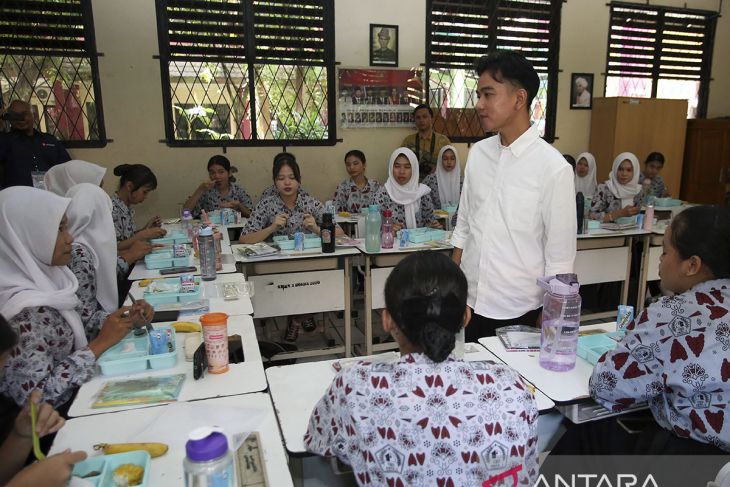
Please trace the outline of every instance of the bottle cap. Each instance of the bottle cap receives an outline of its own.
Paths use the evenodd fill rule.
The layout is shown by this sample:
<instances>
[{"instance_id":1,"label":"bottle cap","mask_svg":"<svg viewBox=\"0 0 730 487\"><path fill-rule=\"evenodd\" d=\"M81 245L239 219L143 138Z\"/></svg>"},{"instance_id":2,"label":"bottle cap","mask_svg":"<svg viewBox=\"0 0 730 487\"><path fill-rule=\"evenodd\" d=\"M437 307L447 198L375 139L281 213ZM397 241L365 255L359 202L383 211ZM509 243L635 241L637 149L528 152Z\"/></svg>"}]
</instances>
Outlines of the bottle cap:
<instances>
[{"instance_id":1,"label":"bottle cap","mask_svg":"<svg viewBox=\"0 0 730 487\"><path fill-rule=\"evenodd\" d=\"M379 210L379 206L376 204L371 204L370 206L369 204L369 209L372 213L372 211L378 212Z\"/></svg>"},{"instance_id":2,"label":"bottle cap","mask_svg":"<svg viewBox=\"0 0 730 487\"><path fill-rule=\"evenodd\" d=\"M550 293L563 296L572 296L578 294L580 286L577 280L576 274L559 274L555 276L547 276L537 279L537 284Z\"/></svg>"},{"instance_id":3,"label":"bottle cap","mask_svg":"<svg viewBox=\"0 0 730 487\"><path fill-rule=\"evenodd\" d=\"M387 209L383 211L383 216L388 218L392 217L392 211Z\"/></svg>"},{"instance_id":4,"label":"bottle cap","mask_svg":"<svg viewBox=\"0 0 730 487\"><path fill-rule=\"evenodd\" d=\"M191 211L186 209L186 210L183 211L183 218L193 217L192 216Z\"/></svg>"},{"instance_id":5,"label":"bottle cap","mask_svg":"<svg viewBox=\"0 0 730 487\"><path fill-rule=\"evenodd\" d=\"M223 456L228 452L228 443L226 437L222 432L220 428L214 427L200 427L190 432L189 439L186 443L186 455L191 461L201 462L214 460Z\"/></svg>"},{"instance_id":6,"label":"bottle cap","mask_svg":"<svg viewBox=\"0 0 730 487\"><path fill-rule=\"evenodd\" d=\"M201 236L205 237L206 236L211 236L213 235L213 231L211 227L202 227L198 235Z\"/></svg>"}]
</instances>

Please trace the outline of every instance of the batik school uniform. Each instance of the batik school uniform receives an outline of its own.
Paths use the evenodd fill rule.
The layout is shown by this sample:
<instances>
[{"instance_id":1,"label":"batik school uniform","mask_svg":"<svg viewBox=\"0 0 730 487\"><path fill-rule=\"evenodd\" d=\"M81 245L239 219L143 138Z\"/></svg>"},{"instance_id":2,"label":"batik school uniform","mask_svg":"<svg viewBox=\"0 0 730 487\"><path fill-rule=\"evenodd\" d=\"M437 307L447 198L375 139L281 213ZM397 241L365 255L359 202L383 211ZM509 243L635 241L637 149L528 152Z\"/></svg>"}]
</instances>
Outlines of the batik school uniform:
<instances>
[{"instance_id":1,"label":"batik school uniform","mask_svg":"<svg viewBox=\"0 0 730 487\"><path fill-rule=\"evenodd\" d=\"M406 224L405 206L394 202L390 197L384 185L375 194L373 204L379 205L380 210L391 210L393 223L397 223L405 228ZM425 194L420 199L420 204L415 213L417 227L427 227L434 221L433 206L430 194Z\"/></svg>"},{"instance_id":2,"label":"batik school uniform","mask_svg":"<svg viewBox=\"0 0 730 487\"><path fill-rule=\"evenodd\" d=\"M453 354L441 363L432 362L424 353L402 355L396 363L372 363L363 361L338 373L327 391L314 408L304 439L307 450L319 455L338 458L352 467L359 485L406 486L442 485L447 486L477 486L508 472L515 472L519 485L533 485L538 476L537 449L537 409L534 397L518 374L508 367L488 362L468 362L457 360Z\"/></svg>"},{"instance_id":3,"label":"batik school uniform","mask_svg":"<svg viewBox=\"0 0 730 487\"><path fill-rule=\"evenodd\" d=\"M112 214L117 242L123 241L133 237L136 232L134 221L134 209L126 205L115 192L111 197L112 203ZM118 256L117 259L117 274L121 276L125 276L129 273L130 267L128 263Z\"/></svg>"},{"instance_id":4,"label":"batik school uniform","mask_svg":"<svg viewBox=\"0 0 730 487\"><path fill-rule=\"evenodd\" d=\"M378 182L372 179L368 179L366 185L362 188L358 187L356 183L349 177L337 186L335 193L334 200L336 211L340 212L359 213L362 209L366 209L371 204L373 204L373 199L380 186Z\"/></svg>"},{"instance_id":5,"label":"batik school uniform","mask_svg":"<svg viewBox=\"0 0 730 487\"><path fill-rule=\"evenodd\" d=\"M98 335L101 326L104 322L109 314L98 301L97 296L96 270L94 264L92 255L89 249L84 245L75 241L72 245L71 260L68 266L74 274L77 279L79 284L76 293L81 303L78 311L85 329L86 335L89 341L93 340Z\"/></svg>"},{"instance_id":6,"label":"batik school uniform","mask_svg":"<svg viewBox=\"0 0 730 487\"><path fill-rule=\"evenodd\" d=\"M434 209L443 209L444 202L440 201L438 181L435 173L431 173L421 182L432 189L430 195ZM463 177L459 183L459 192L460 194L463 187ZM459 201L458 199L451 203L458 205Z\"/></svg>"},{"instance_id":7,"label":"batik school uniform","mask_svg":"<svg viewBox=\"0 0 730 487\"><path fill-rule=\"evenodd\" d=\"M216 210L220 208L222 203L229 203L232 201L237 201L247 208L251 209L254 206L251 198L244 188L234 183L230 183L228 193L224 195L215 187L208 190L201 196L193 211L193 215L198 216L203 209L207 212Z\"/></svg>"},{"instance_id":8,"label":"batik school uniform","mask_svg":"<svg viewBox=\"0 0 730 487\"><path fill-rule=\"evenodd\" d=\"M323 204L310 196L300 193L298 195L293 209L289 209L278 194L277 195L261 200L253 210L246 225L242 231L242 236L259 231L271 225L278 214L286 214L288 217L285 225L272 234L272 236L286 235L290 236L297 232L305 232L303 221L305 214L311 214L319 225L321 223L324 210Z\"/></svg>"},{"instance_id":9,"label":"batik school uniform","mask_svg":"<svg viewBox=\"0 0 730 487\"><path fill-rule=\"evenodd\" d=\"M703 282L677 296L663 298L643 311L638 319L628 325L626 335L614 350L601 357L593 372L590 382L591 397L609 410L619 410L646 400L657 423L677 436L712 445L730 453L730 417L727 410L730 393L730 278Z\"/></svg>"},{"instance_id":10,"label":"batik school uniform","mask_svg":"<svg viewBox=\"0 0 730 487\"><path fill-rule=\"evenodd\" d=\"M650 190L652 195L658 198L667 196L665 184L661 176L656 176L651 179ZM640 175L639 181L642 182L647 178L642 171Z\"/></svg>"},{"instance_id":11,"label":"batik school uniform","mask_svg":"<svg viewBox=\"0 0 730 487\"><path fill-rule=\"evenodd\" d=\"M614 196L605 183L603 183L598 185L591 204L591 212L596 219L602 220L607 212L608 213L618 211L622 209L622 203L621 199ZM641 192L633 197L633 205L639 207L641 203L642 197Z\"/></svg>"},{"instance_id":12,"label":"batik school uniform","mask_svg":"<svg viewBox=\"0 0 730 487\"><path fill-rule=\"evenodd\" d=\"M272 197L279 196L279 192L274 183L272 185L266 188L262 193L259 202L267 198ZM307 191L300 187L298 193L309 197L309 193Z\"/></svg>"}]
</instances>

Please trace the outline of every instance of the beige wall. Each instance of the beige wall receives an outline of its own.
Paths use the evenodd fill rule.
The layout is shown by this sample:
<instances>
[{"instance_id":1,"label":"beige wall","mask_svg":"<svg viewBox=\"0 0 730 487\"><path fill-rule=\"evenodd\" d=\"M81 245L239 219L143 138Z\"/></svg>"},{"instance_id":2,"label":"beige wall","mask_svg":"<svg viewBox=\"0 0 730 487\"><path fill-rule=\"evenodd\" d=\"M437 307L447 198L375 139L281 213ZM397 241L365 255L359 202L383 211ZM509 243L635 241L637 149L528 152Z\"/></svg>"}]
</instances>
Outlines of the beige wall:
<instances>
[{"instance_id":1,"label":"beige wall","mask_svg":"<svg viewBox=\"0 0 730 487\"><path fill-rule=\"evenodd\" d=\"M116 188L117 179L111 175L111 168L122 162L140 162L149 165L159 178L159 188L137 209L139 224L153 213L169 217L178 211L178 207L206 175L205 166L208 158L220 150L200 148L171 148L160 142L164 135L159 61L151 57L158 53L154 2L147 0L128 0L121 2L93 0L97 47L104 55L100 60L100 73L107 135L114 141L101 149L72 149L72 157L96 162L110 168L104 184L109 192ZM568 110L570 72L592 72L596 74L596 95L602 95L608 20L608 8L605 0L571 0L563 5L558 103L556 148L576 155L588 146L590 110ZM399 63L401 67L417 66L425 62L425 0L336 0L336 59L344 67L363 67L368 65L368 30L370 22L400 25ZM317 197L326 200L346 174L342 163L343 153L352 148L362 149L368 157L368 174L382 181L385 177L387 160L391 152L410 131L405 129L338 129L338 137L344 140L333 147L305 147L292 149L302 166L304 186ZM230 148L227 155L239 169L239 180L255 198L271 181L270 169L272 157L281 148ZM730 66L725 62L730 50L730 15L719 19L715 46L709 116L730 115L730 100L720 88L730 86ZM691 0L686 3L692 8L717 9L720 0ZM662 0L652 4L684 6L684 1ZM467 144L458 144L463 164L467 153Z\"/></svg>"}]
</instances>

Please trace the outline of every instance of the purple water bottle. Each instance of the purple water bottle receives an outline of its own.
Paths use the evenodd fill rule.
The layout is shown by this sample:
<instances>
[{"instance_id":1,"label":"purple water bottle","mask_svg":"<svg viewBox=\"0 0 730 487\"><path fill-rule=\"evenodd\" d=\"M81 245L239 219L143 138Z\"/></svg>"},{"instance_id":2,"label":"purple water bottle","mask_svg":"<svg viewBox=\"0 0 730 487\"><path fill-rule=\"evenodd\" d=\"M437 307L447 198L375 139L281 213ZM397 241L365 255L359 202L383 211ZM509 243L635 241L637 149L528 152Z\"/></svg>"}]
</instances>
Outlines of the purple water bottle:
<instances>
[{"instance_id":1,"label":"purple water bottle","mask_svg":"<svg viewBox=\"0 0 730 487\"><path fill-rule=\"evenodd\" d=\"M539 363L543 368L554 371L567 371L575 368L579 325L580 321L581 299L579 292L579 285L576 274L559 274L555 276L547 276L537 280L539 286L546 290L543 303L543 319L541 329L541 344L539 358Z\"/></svg>"},{"instance_id":2,"label":"purple water bottle","mask_svg":"<svg viewBox=\"0 0 730 487\"><path fill-rule=\"evenodd\" d=\"M391 210L383 210L383 219L381 233L381 244L382 248L387 249L393 248L394 241L394 237L392 227L392 214Z\"/></svg>"},{"instance_id":3,"label":"purple water bottle","mask_svg":"<svg viewBox=\"0 0 730 487\"><path fill-rule=\"evenodd\" d=\"M233 462L233 457L228 447L227 437L218 429L211 427L202 427L194 430L189 434L189 439L186 444L186 456L183 463L186 487L234 487L236 481Z\"/></svg>"}]
</instances>

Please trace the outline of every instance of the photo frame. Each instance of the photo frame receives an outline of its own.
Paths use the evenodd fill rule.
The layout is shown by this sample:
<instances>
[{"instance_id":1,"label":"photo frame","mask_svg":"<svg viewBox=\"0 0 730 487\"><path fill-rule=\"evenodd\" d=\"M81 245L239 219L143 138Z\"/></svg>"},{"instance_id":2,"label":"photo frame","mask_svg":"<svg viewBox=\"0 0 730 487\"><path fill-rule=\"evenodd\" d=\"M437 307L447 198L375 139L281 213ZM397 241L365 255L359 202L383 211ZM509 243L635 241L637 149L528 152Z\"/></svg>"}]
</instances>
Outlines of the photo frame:
<instances>
[{"instance_id":1,"label":"photo frame","mask_svg":"<svg viewBox=\"0 0 730 487\"><path fill-rule=\"evenodd\" d=\"M592 103L594 84L594 73L572 73L571 76L570 105L570 109L579 109L590 110L592 107Z\"/></svg>"},{"instance_id":2,"label":"photo frame","mask_svg":"<svg viewBox=\"0 0 730 487\"><path fill-rule=\"evenodd\" d=\"M370 66L381 66L398 67L398 25L370 24L369 29L369 38Z\"/></svg>"}]
</instances>

